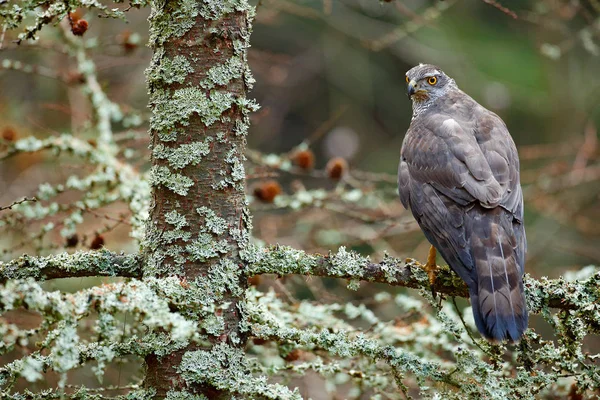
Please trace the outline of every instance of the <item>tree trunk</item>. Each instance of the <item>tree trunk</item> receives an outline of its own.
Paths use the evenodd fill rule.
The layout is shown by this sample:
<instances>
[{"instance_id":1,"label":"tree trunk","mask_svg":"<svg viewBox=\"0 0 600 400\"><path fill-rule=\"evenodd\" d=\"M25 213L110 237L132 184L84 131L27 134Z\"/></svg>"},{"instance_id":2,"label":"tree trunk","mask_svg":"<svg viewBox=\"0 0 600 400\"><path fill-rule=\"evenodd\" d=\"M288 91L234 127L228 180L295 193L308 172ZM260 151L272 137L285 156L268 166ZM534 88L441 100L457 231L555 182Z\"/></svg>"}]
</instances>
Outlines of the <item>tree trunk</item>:
<instances>
[{"instance_id":1,"label":"tree trunk","mask_svg":"<svg viewBox=\"0 0 600 400\"><path fill-rule=\"evenodd\" d=\"M186 293L192 304L181 312L188 318L196 318L205 344L171 349L163 356L153 354L146 358L147 372L145 385L157 389L156 398L164 398L170 390L203 394L211 399L232 397L206 384L201 385L185 382L176 370L185 352L200 349L209 350L214 343L223 342L239 347L245 346L245 339L239 329L240 315L238 304L242 298L246 284L239 253L248 243L250 220L245 198L245 176L243 165L249 112L253 106L245 97L252 80L247 66L246 57L253 10L245 1L153 1L150 19L150 41L154 54L147 75L152 115L150 124L152 163L150 182L152 186L152 201L144 246L145 276L179 275Z\"/></svg>"}]
</instances>

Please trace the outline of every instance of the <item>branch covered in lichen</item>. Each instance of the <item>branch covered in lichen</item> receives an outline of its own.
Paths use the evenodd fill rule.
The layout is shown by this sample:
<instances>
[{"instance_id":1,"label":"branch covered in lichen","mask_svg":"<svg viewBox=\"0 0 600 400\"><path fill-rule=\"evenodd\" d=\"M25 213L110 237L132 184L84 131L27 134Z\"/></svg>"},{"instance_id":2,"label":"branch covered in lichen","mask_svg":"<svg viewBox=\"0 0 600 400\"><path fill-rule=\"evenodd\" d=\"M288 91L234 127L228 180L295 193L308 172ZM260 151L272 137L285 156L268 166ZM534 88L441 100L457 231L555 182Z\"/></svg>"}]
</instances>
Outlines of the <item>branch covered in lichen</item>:
<instances>
[{"instance_id":1,"label":"branch covered in lichen","mask_svg":"<svg viewBox=\"0 0 600 400\"><path fill-rule=\"evenodd\" d=\"M62 392L67 382L67 372L92 361L96 362L92 370L98 378L102 377L107 364L118 358L126 355L167 354L172 351L186 346L191 341L201 340L196 322L190 321L179 313L171 311L170 304L187 290L177 277L163 279L148 278L143 281L135 280L104 285L73 293L47 292L34 280L10 280L4 286L0 286L0 313L22 308L41 314L42 321L38 328L25 330L11 324L3 333L0 343L0 354L4 354L16 348L26 348L29 342L37 332L45 332L43 339L36 343L36 349L0 368L0 393L6 393L20 376L30 382L43 381L43 373L50 369L56 372L61 376L58 386ZM93 325L86 327L93 333L82 335L80 330L86 326L80 322L93 312L98 313ZM118 316L124 314L127 318L123 322Z\"/></svg>"},{"instance_id":2,"label":"branch covered in lichen","mask_svg":"<svg viewBox=\"0 0 600 400\"><path fill-rule=\"evenodd\" d=\"M432 314L424 301L399 294L394 300L397 319L383 322L365 304L322 304L306 301L294 304L286 304L272 292L264 293L249 291L246 312L249 316L249 328L256 337L277 343L282 357L288 358L291 353L295 358L310 359L315 354L329 353L328 363L318 362L299 364L305 368L311 369L329 379L332 372L350 375L357 385L385 393L400 391L407 395L407 386L420 388L420 398L441 398L448 399L481 398L500 399L513 398L532 399L596 387L599 383L598 369L591 365L597 356L581 352L581 339L594 329L583 327L580 317L561 310L558 315L560 321L568 319L570 328L579 327L577 331L563 332L559 343L544 340L532 330L528 330L518 347L513 349L504 345L492 345L481 339L474 341L460 325L463 320L448 303L441 305L430 294L429 290L421 290L433 310ZM389 293L379 293L373 299L378 306L391 300ZM462 310L470 330L475 330L470 309ZM280 369L267 368L264 373L272 373ZM550 321L557 317L548 314L543 316ZM573 337L569 345L563 339ZM567 324L560 322L560 332ZM369 329L357 328L366 323ZM385 361L386 367L375 361Z\"/></svg>"},{"instance_id":3,"label":"branch covered in lichen","mask_svg":"<svg viewBox=\"0 0 600 400\"><path fill-rule=\"evenodd\" d=\"M430 284L422 264L413 259L401 260L386 256L380 263L373 263L370 259L355 252L349 252L343 246L336 252L332 252L328 255L308 254L301 250L283 246L273 246L265 249L249 248L243 253L248 264L247 275L266 274L275 274L280 275L295 274L346 279L350 281L350 287L355 286L360 280L418 289L430 289ZM600 272L597 272L587 279L570 282L560 279L551 280L544 278L538 281L526 274L525 285L530 310L535 313L540 313L546 308L570 309L583 308L596 304L600 298ZM468 289L462 280L446 266L438 267L433 288L434 292L449 296L468 297Z\"/></svg>"},{"instance_id":4,"label":"branch covered in lichen","mask_svg":"<svg viewBox=\"0 0 600 400\"><path fill-rule=\"evenodd\" d=\"M150 400L155 397L155 391L139 388L139 385L131 385L128 387L112 387L97 389L92 389L85 387L71 388L72 392L68 393L57 391L53 391L33 392L27 389L23 392L14 392L4 395L3 399L12 400L34 399L37 400L66 400L68 399L79 400L83 399L88 400ZM131 389L126 395L121 395L115 396L112 394L115 390L124 390ZM190 397L173 397L172 400L207 400ZM110 395L103 392L111 393Z\"/></svg>"},{"instance_id":5,"label":"branch covered in lichen","mask_svg":"<svg viewBox=\"0 0 600 400\"><path fill-rule=\"evenodd\" d=\"M533 331L529 330L518 349L519 366L515 379L510 379L513 363L501 363L501 368L481 360L487 356L497 358L508 351L504 346L497 348L479 340L479 350L460 326L459 317L448 304L441 308L430 294L425 273L415 264L413 274L437 315L432 315L422 300L399 294L394 301L400 320L383 321L363 304L317 304L307 301L296 304L286 304L272 292L264 294L251 289L246 293L246 301L238 306L247 318L242 329L249 330L253 336L276 343L282 357L288 358L291 351L331 355L327 362L316 360L284 368L273 365L272 357L250 357L241 350L222 343L212 349L186 353L178 370L189 384L206 384L257 398L299 398L297 394L281 385L267 383L269 376L282 377L288 370L302 374L311 369L332 380L332 373L352 376L361 386L384 392L397 389L406 391L416 383L425 399L441 395L448 399L481 396L497 399L518 396L529 398L539 392L556 389L557 384L564 385L564 376L547 369L558 365L584 389L599 383L596 369L590 366L596 356L581 352L581 340L599 326L597 301L598 275L590 269L584 270L575 281L556 280L526 281L530 305L534 312L542 312L559 333L560 343L545 341ZM0 290L0 310L5 311L22 306L42 314L44 321L38 330L26 330L2 323L3 352L28 342L37 331L48 331L41 345L51 353L36 352L8 364L0 372L4 384L9 385L18 377L34 380L41 379L41 371L50 368L62 373L90 362L97 363L100 375L109 361L128 354L142 356L150 352L162 356L187 344L181 337L220 331L223 323L219 305L213 302L214 291L225 284L227 276L215 277L208 287L203 278L188 282L175 278L151 278L87 289L74 294L46 293L36 283L13 280ZM358 269L366 259L343 249L326 257L332 260L316 262L325 256L309 256L287 248L256 249L243 255L245 259L254 258L253 272L276 267L282 275L300 272L309 273L318 265L331 276L372 280L394 284L396 266L389 260L374 276L370 266L361 274ZM84 341L75 328L80 320L92 311L100 313L94 330L99 340ZM548 299L562 297L572 308L553 316L547 307ZM110 268L110 252L78 253L81 257L96 254L106 259L106 268ZM114 315L125 312L131 325L125 328ZM383 304L393 298L386 292L374 297L377 303ZM371 326L367 330L356 328L363 324L350 322L359 319ZM187 326L199 317L203 318L196 327ZM143 327L155 327L151 332L143 332ZM454 354L454 361L448 359L447 354Z\"/></svg>"},{"instance_id":6,"label":"branch covered in lichen","mask_svg":"<svg viewBox=\"0 0 600 400\"><path fill-rule=\"evenodd\" d=\"M123 161L122 156L127 153L126 149L119 149L113 140L114 126L120 126L125 129L140 125L142 120L136 112L126 112L107 96L107 92L100 83L95 63L89 51L98 44L94 39L87 40L73 35L65 17L79 7L101 10L111 17L124 17L124 12L97 1L65 1L44 3L44 10L36 9L38 2L24 1L19 8L0 3L0 24L11 29L17 28L27 16L36 16L35 24L26 28L19 38L24 39L34 38L43 25L60 22L63 45L60 50L75 62L77 81L81 80L79 87L89 100L92 112L88 127L94 139L87 140L68 134L55 135L44 139L29 137L14 141L0 153L0 161L21 154L49 150L58 155L68 154L77 157L78 161L94 166L93 170L82 168L84 175L79 172L68 177L65 182L52 185L47 183L41 185L36 197L50 204L23 205L13 208L14 213L10 216L4 215L0 221L0 228L9 227L19 228L26 222L45 219L61 215L61 220L51 222L35 232L24 243L30 244L36 239L41 243L45 235L59 227L61 235L65 239L76 235L78 226L84 221L84 214L118 202L126 202L131 216L129 222L132 226L131 236L138 239L142 237L149 199L149 187L143 176L129 163ZM61 193L70 189L79 191L82 195L79 199L68 204L61 204L54 199ZM130 7L146 6L148 1L129 1ZM24 246L22 242L16 246L17 250ZM6 67L15 66L9 62Z\"/></svg>"},{"instance_id":7,"label":"branch covered in lichen","mask_svg":"<svg viewBox=\"0 0 600 400\"><path fill-rule=\"evenodd\" d=\"M12 279L32 278L39 281L47 279L95 276L130 277L140 278L142 274L141 261L137 254L120 255L104 250L99 251L79 252L72 254L65 253L43 257L36 257L25 255L5 263L0 262L0 284Z\"/></svg>"},{"instance_id":8,"label":"branch covered in lichen","mask_svg":"<svg viewBox=\"0 0 600 400\"><path fill-rule=\"evenodd\" d=\"M21 224L25 220L30 222L43 219L65 213L60 224L52 223L48 226L49 232L62 224L62 237L69 237L77 232L77 226L83 222L85 212L95 210L120 201L126 202L131 212L130 222L133 228L131 233L133 237L140 238L143 233L143 225L147 212L149 193L148 183L142 179L142 175L128 164L116 157L108 146L99 148L85 140L66 134L42 139L27 137L16 141L0 155L0 161L21 154L38 152L44 150L50 151L57 155L69 155L77 158L79 162L84 162L96 168L86 176L72 175L63 183L53 185L46 183L40 185L35 195L39 202L19 204L12 207L13 214L18 214L21 218L12 217L6 214L0 220L0 228ZM81 192L81 198L69 203L60 203L55 200L58 195L69 190Z\"/></svg>"}]
</instances>

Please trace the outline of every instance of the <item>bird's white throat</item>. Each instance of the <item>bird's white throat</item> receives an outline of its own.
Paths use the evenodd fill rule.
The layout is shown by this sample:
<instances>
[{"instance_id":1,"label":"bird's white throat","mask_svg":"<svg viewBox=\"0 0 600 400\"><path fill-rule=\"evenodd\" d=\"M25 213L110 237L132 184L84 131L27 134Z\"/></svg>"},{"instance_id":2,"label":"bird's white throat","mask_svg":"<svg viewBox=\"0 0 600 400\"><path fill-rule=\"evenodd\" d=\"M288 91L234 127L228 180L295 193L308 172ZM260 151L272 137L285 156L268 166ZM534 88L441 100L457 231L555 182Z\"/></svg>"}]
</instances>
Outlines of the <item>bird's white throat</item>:
<instances>
[{"instance_id":1,"label":"bird's white throat","mask_svg":"<svg viewBox=\"0 0 600 400\"><path fill-rule=\"evenodd\" d=\"M453 79L449 79L449 80L442 90L428 92L427 99L419 100L415 97L411 97L412 103L412 108L413 112L411 120L413 120L421 114L431 106L436 99L444 95L450 91L454 89L458 89L457 85Z\"/></svg>"}]
</instances>

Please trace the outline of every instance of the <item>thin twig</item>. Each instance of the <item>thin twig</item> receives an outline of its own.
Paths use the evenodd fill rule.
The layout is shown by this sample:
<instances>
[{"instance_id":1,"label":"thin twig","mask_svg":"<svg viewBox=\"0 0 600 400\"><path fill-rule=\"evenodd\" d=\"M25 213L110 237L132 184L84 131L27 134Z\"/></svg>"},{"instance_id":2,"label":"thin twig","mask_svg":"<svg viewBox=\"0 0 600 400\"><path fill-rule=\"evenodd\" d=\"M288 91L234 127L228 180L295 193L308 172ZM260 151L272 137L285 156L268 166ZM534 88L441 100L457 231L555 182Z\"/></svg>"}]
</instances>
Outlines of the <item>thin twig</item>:
<instances>
[{"instance_id":1,"label":"thin twig","mask_svg":"<svg viewBox=\"0 0 600 400\"><path fill-rule=\"evenodd\" d=\"M7 206L0 206L0 211L10 209L15 206L26 202L35 202L39 201L34 197L30 198L26 198L26 197L21 200L17 201L16 201L11 204Z\"/></svg>"},{"instance_id":2,"label":"thin twig","mask_svg":"<svg viewBox=\"0 0 600 400\"><path fill-rule=\"evenodd\" d=\"M2 30L2 32L0 34L0 50L4 49L3 48L3 45L6 31L7 29L7 25L3 25Z\"/></svg>"},{"instance_id":3,"label":"thin twig","mask_svg":"<svg viewBox=\"0 0 600 400\"><path fill-rule=\"evenodd\" d=\"M118 224L124 224L129 226L133 225L130 222L124 219L125 213L120 213L120 218L116 218L109 215L108 214L104 214L98 213L89 208L83 207L79 207L79 209L94 216L98 218L104 219L116 222L118 222Z\"/></svg>"},{"instance_id":4,"label":"thin twig","mask_svg":"<svg viewBox=\"0 0 600 400\"><path fill-rule=\"evenodd\" d=\"M516 13L508 8L501 5L501 4L494 0L483 0L483 2L494 7L514 19L518 19L518 17Z\"/></svg>"},{"instance_id":5,"label":"thin twig","mask_svg":"<svg viewBox=\"0 0 600 400\"><path fill-rule=\"evenodd\" d=\"M364 46L373 51L380 51L416 32L424 26L429 24L436 20L450 7L457 2L454 0L448 0L439 2L428 8L417 18L408 21L404 24L398 27L378 38L373 40L366 40L360 41Z\"/></svg>"}]
</instances>

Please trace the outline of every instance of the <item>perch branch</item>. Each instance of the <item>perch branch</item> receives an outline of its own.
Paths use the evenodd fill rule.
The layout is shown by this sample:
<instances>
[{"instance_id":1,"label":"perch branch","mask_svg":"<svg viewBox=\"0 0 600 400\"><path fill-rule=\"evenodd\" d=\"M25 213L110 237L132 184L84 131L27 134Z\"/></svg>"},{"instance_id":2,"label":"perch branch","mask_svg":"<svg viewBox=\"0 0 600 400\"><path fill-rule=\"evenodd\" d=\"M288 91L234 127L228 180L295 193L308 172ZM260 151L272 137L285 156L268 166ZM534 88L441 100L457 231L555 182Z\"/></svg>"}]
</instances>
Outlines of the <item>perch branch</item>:
<instances>
[{"instance_id":1,"label":"perch branch","mask_svg":"<svg viewBox=\"0 0 600 400\"><path fill-rule=\"evenodd\" d=\"M417 289L430 290L429 281L422 264L412 259L402 260L387 256L380 262L374 263L368 258L347 250L342 246L337 252L328 255L308 254L300 250L282 246L273 246L263 250L254 250L246 256L249 261L248 275L265 274L276 274L281 275L294 274L345 279L353 281L365 281ZM600 272L594 272L589 278L566 282L563 278L550 280L545 277L538 281L526 274L524 283L530 311L537 314L548 307L567 310L580 309L587 306L596 307L600 296ZM437 293L449 296L468 297L468 288L460 278L446 266L439 266L433 289Z\"/></svg>"}]
</instances>

